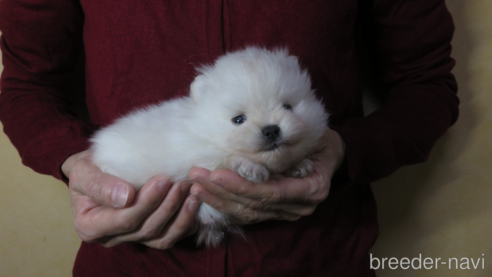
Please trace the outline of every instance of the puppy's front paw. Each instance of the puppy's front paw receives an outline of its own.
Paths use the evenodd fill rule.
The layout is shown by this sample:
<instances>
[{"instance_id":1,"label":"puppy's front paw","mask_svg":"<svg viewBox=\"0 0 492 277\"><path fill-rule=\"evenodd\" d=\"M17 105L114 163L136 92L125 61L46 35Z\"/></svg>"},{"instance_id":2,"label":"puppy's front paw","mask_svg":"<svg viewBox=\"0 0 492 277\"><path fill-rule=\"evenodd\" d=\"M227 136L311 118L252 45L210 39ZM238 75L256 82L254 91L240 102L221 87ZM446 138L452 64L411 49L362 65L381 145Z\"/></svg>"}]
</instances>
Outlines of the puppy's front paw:
<instances>
[{"instance_id":1,"label":"puppy's front paw","mask_svg":"<svg viewBox=\"0 0 492 277\"><path fill-rule=\"evenodd\" d=\"M237 169L237 173L244 178L252 182L259 183L261 183L268 180L270 175L268 170L262 165L248 160L244 160L239 166Z\"/></svg>"},{"instance_id":2,"label":"puppy's front paw","mask_svg":"<svg viewBox=\"0 0 492 277\"><path fill-rule=\"evenodd\" d=\"M283 173L285 176L289 177L302 178L306 176L312 172L314 167L314 166L312 161L308 159L304 159L298 164L292 168Z\"/></svg>"}]
</instances>

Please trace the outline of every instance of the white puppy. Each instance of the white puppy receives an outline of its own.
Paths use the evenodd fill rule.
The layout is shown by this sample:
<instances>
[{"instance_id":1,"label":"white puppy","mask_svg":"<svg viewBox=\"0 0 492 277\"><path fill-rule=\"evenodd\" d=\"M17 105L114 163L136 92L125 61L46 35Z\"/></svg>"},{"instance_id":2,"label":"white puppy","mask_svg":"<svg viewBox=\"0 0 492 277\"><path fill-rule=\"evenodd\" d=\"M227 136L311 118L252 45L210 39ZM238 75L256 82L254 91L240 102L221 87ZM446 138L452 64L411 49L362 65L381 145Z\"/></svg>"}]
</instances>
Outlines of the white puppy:
<instances>
[{"instance_id":1,"label":"white puppy","mask_svg":"<svg viewBox=\"0 0 492 277\"><path fill-rule=\"evenodd\" d=\"M280 173L293 177L303 177L312 171L312 162L305 158L312 150L326 129L328 117L321 103L316 98L311 88L311 82L307 72L300 67L296 58L288 55L286 50L270 50L254 47L249 47L243 50L223 55L212 65L197 69L199 73L191 85L190 96L172 100L134 111L96 133L92 139L95 164L104 172L124 179L139 189L152 177L158 174L164 174L176 182L188 179L188 173L193 166L203 167L211 171L220 168L231 169L252 182L265 182L271 174ZM221 241L228 221L225 215L202 203L198 217L202 224L198 238L198 244L215 245Z\"/></svg>"}]
</instances>

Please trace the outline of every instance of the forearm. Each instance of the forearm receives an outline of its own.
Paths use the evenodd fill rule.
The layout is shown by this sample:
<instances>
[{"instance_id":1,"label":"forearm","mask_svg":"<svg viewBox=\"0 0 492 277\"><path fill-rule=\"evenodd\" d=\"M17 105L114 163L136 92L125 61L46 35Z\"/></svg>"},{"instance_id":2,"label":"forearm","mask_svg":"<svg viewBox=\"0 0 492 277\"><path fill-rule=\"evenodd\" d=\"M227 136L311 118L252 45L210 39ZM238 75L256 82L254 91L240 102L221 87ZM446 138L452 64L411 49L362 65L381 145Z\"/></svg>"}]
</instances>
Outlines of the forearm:
<instances>
[{"instance_id":1,"label":"forearm","mask_svg":"<svg viewBox=\"0 0 492 277\"><path fill-rule=\"evenodd\" d=\"M454 65L454 60L450 58L451 48L450 44L455 26L442 0L426 1L408 1L402 2L381 0L375 1L366 35L371 39L376 53L381 76L388 89L387 98L381 109L364 118L349 118L332 127L341 134L346 144L347 169L352 183L367 183L387 176L401 166L421 162L426 160L434 143L456 120L458 115L458 99L456 95L457 85L451 70Z\"/></svg>"},{"instance_id":2,"label":"forearm","mask_svg":"<svg viewBox=\"0 0 492 277\"><path fill-rule=\"evenodd\" d=\"M77 119L67 100L67 96L79 54L82 49L82 30L83 16L79 7L71 1L51 1L32 3L6 0L0 2L0 28L2 32L1 48L4 67L0 84L0 116L5 132L16 147L24 163L38 172L62 178L60 166L70 155L86 149L88 145L87 139L92 132L93 127Z\"/></svg>"}]
</instances>

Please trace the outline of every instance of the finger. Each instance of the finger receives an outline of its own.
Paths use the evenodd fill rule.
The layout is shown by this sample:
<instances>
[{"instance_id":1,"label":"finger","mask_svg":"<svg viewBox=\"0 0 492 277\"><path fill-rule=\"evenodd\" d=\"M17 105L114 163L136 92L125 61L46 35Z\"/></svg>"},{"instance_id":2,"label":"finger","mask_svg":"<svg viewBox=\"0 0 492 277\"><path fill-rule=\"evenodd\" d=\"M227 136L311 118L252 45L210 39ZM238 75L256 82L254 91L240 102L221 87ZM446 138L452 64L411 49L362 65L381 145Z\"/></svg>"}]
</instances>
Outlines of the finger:
<instances>
[{"instance_id":1,"label":"finger","mask_svg":"<svg viewBox=\"0 0 492 277\"><path fill-rule=\"evenodd\" d=\"M203 169L196 169L192 174L192 180L200 184L209 192L221 198L226 199L241 204L247 208L251 209L264 211L269 210L274 210L304 216L309 215L313 213L317 205L309 202L310 201L303 201L299 202L289 201L286 203L267 202L262 199L253 199L236 195L226 190L210 181L204 180L207 170Z\"/></svg>"},{"instance_id":2,"label":"finger","mask_svg":"<svg viewBox=\"0 0 492 277\"><path fill-rule=\"evenodd\" d=\"M194 183L191 189L190 193L195 196L203 202L209 205L215 209L229 216L234 223L241 224L249 224L269 220L278 220L285 219L285 214L279 211L267 210L256 210L250 209L239 203L222 198L210 192L198 183Z\"/></svg>"},{"instance_id":3,"label":"finger","mask_svg":"<svg viewBox=\"0 0 492 277\"><path fill-rule=\"evenodd\" d=\"M169 224L167 224L165 228L162 232L161 236L154 239L142 242L147 246L159 249L168 249L172 247L176 242L185 237L189 236L193 234L197 231L197 225L195 224L196 218L200 205L199 199L194 196L189 195L184 202L181 208L177 214Z\"/></svg>"},{"instance_id":4,"label":"finger","mask_svg":"<svg viewBox=\"0 0 492 277\"><path fill-rule=\"evenodd\" d=\"M287 188L285 182L281 182L282 187L278 184L277 179L271 179L264 183L256 183L248 181L235 172L225 169L220 169L210 173L208 170L201 168L193 168L190 172L190 179L195 182L199 183L209 191L219 196L232 201L239 201L241 204L249 206L252 201L250 200L258 200L264 203L276 203L282 201L282 195L279 193L284 193L285 188ZM302 187L298 183L299 179L293 179L290 182L294 182L293 187L297 188ZM302 189L298 189L292 193L296 193L298 191L302 191ZM280 177L282 180L287 178Z\"/></svg>"},{"instance_id":5,"label":"finger","mask_svg":"<svg viewBox=\"0 0 492 277\"><path fill-rule=\"evenodd\" d=\"M143 219L151 212L158 207L171 187L172 183L168 179L161 176L157 176L149 181L139 192L135 197L135 200L129 207L121 209L116 209L98 206L87 205L88 197L80 194L72 197L74 209L76 210L75 219L76 228L79 234L84 241L90 241L104 236L115 235L129 232L137 228Z\"/></svg>"},{"instance_id":6,"label":"finger","mask_svg":"<svg viewBox=\"0 0 492 277\"><path fill-rule=\"evenodd\" d=\"M305 200L305 190L309 184L306 184L307 178L302 179L292 178L271 179L263 183L253 183L243 178L233 171L223 169L219 169L210 174L210 181L235 195L239 196L245 200L241 203L246 205L249 199L257 200L265 203L279 203L287 201L301 201Z\"/></svg>"},{"instance_id":7,"label":"finger","mask_svg":"<svg viewBox=\"0 0 492 277\"><path fill-rule=\"evenodd\" d=\"M210 181L209 177L211 172L203 168L195 167L190 170L189 176L190 180L203 186L207 190L212 193L225 199L233 201L240 203L241 201L240 197L224 189L218 185ZM247 200L254 201L249 199L244 199Z\"/></svg>"},{"instance_id":8,"label":"finger","mask_svg":"<svg viewBox=\"0 0 492 277\"><path fill-rule=\"evenodd\" d=\"M194 168L190 173L191 180L199 183L211 193L224 199L236 202L252 210L274 210L303 215L313 213L312 206L317 204L325 199L324 192L321 196L311 195L318 193L317 191L310 194L310 190L305 188L309 186L309 179L287 178L280 176L265 183L259 184L249 182L231 171L227 172L237 176L237 181L232 180L228 182L241 182L243 187L235 191L231 192L211 181L207 178L214 178L215 171L211 175L208 170L198 168ZM312 185L320 188L320 183ZM248 193L246 189L252 190ZM280 206L275 204L283 204Z\"/></svg>"},{"instance_id":9,"label":"finger","mask_svg":"<svg viewBox=\"0 0 492 277\"><path fill-rule=\"evenodd\" d=\"M120 178L103 173L99 168L86 159L80 159L73 167L69 177L69 188L91 198L96 203L102 206L117 208L127 207L133 200L135 195L135 190L132 185Z\"/></svg>"},{"instance_id":10,"label":"finger","mask_svg":"<svg viewBox=\"0 0 492 277\"><path fill-rule=\"evenodd\" d=\"M204 187L210 192L225 199L238 202L240 201L239 196L236 195L226 190L220 186L210 181L209 177L211 172L203 168L195 167L190 170L189 177L192 182L199 183Z\"/></svg>"},{"instance_id":11,"label":"finger","mask_svg":"<svg viewBox=\"0 0 492 277\"><path fill-rule=\"evenodd\" d=\"M256 183L250 182L231 170L221 169L215 171L210 174L210 181L220 186L226 190L244 199L254 199L266 203L304 202L317 204L326 199L328 194L331 175L321 165L323 163L315 159L314 164L315 168L312 174L303 178L289 178L281 176L263 183Z\"/></svg>"},{"instance_id":12,"label":"finger","mask_svg":"<svg viewBox=\"0 0 492 277\"><path fill-rule=\"evenodd\" d=\"M192 182L181 182L174 184L164 199L156 209L149 214L146 219L144 219L138 228L126 234L115 236L105 242L105 246L110 247L126 241L139 241L151 239L159 235L171 219L181 207L184 200L188 195Z\"/></svg>"},{"instance_id":13,"label":"finger","mask_svg":"<svg viewBox=\"0 0 492 277\"><path fill-rule=\"evenodd\" d=\"M269 209L285 212L293 215L302 216L308 216L312 214L315 210L317 206L316 204L300 203L298 204L294 203L290 203L288 204L271 204L269 205Z\"/></svg>"}]
</instances>

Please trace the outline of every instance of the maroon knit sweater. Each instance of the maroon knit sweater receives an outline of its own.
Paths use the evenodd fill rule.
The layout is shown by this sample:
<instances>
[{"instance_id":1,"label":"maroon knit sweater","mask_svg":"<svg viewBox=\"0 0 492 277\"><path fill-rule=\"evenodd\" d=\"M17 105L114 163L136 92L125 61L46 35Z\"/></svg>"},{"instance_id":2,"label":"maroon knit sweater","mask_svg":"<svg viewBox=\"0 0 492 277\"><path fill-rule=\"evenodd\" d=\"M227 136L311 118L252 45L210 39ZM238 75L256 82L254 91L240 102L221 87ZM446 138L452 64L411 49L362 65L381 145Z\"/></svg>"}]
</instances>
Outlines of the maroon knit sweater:
<instances>
[{"instance_id":1,"label":"maroon knit sweater","mask_svg":"<svg viewBox=\"0 0 492 277\"><path fill-rule=\"evenodd\" d=\"M38 172L61 178L60 166L67 157L88 147L88 138L96 127L106 125L132 109L186 94L196 66L211 62L225 52L253 45L272 47L287 46L310 72L315 89L332 115L330 125L343 136L346 146L346 161L343 171L348 177L348 184L334 183L328 199L318 206L316 212L295 222L266 222L245 227L247 241L230 236L218 248L195 248L193 239L186 239L167 251L151 249L139 244L129 243L106 249L97 244L82 243L74 268L74 276L374 276L369 267L368 252L377 236L376 206L368 183L388 175L401 166L426 160L432 145L458 117L457 86L451 70L455 62L450 58L453 24L443 0L396 1L392 0L259 0L237 1L221 0L119 1L65 0L0 0L0 25L4 70L1 78L0 115L5 131L19 152L24 163ZM362 36L378 66L374 71L384 81L386 97L383 107L369 116L362 117L362 83L359 73L356 31L361 30ZM78 57L85 49L85 72L86 98L91 124L79 120L68 101Z\"/></svg>"}]
</instances>

